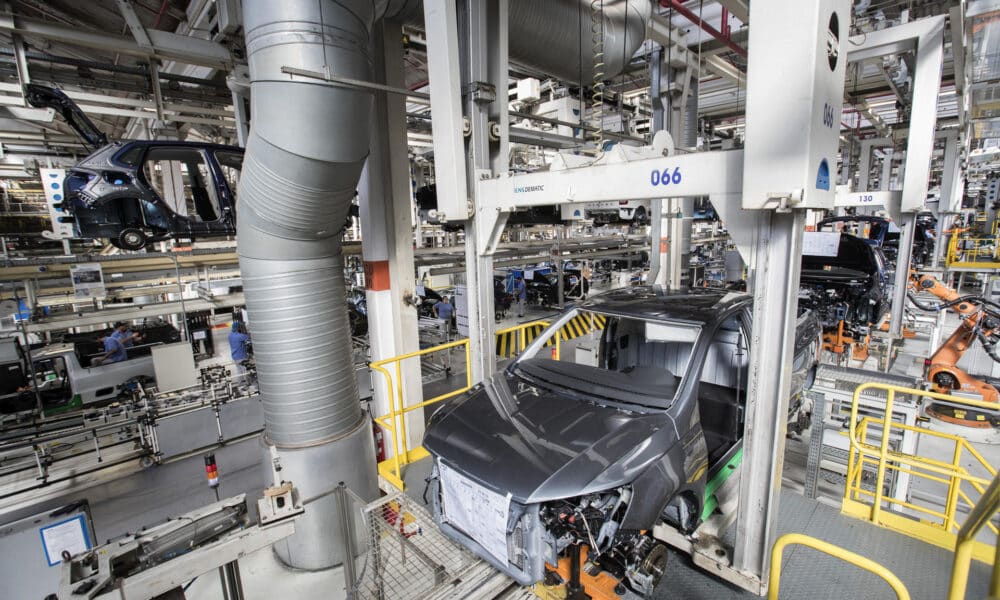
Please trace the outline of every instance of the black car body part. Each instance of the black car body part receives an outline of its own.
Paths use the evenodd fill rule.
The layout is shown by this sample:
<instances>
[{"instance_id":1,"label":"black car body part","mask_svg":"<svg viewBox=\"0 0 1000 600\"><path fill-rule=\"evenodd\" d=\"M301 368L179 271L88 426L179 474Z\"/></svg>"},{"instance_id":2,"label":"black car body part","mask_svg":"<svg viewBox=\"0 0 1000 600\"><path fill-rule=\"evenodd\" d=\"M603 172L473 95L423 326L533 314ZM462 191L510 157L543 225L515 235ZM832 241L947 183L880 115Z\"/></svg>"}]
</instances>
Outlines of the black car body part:
<instances>
[{"instance_id":1,"label":"black car body part","mask_svg":"<svg viewBox=\"0 0 1000 600\"><path fill-rule=\"evenodd\" d=\"M842 320L846 328L862 337L879 324L889 309L890 297L887 290L890 277L881 249L856 236L841 232L836 256L803 255L801 265L799 306L813 311L827 330L836 329Z\"/></svg>"},{"instance_id":2,"label":"black car body part","mask_svg":"<svg viewBox=\"0 0 1000 600\"><path fill-rule=\"evenodd\" d=\"M649 594L661 573L663 547L647 533L662 520L688 534L702 521L708 477L742 450L752 297L716 289L672 292L643 285L602 294L565 313L508 368L441 406L429 421L423 444L434 460L427 488L436 520L444 532L524 586L542 580L547 564L556 564L572 545L587 544L590 560L615 575L636 593ZM548 342L567 323L589 313L605 317L604 331L594 332L598 350L590 365L550 359ZM820 325L810 313L803 313L797 323L793 394L799 397L818 355Z\"/></svg>"},{"instance_id":3,"label":"black car body part","mask_svg":"<svg viewBox=\"0 0 1000 600\"><path fill-rule=\"evenodd\" d=\"M193 142L161 141L130 141L112 143L92 154L69 171L65 180L66 199L62 206L75 222L75 235L87 238L107 238L115 245L128 250L141 249L148 241L175 237L190 238L236 234L236 183L242 164L243 150L237 147Z\"/></svg>"}]
</instances>

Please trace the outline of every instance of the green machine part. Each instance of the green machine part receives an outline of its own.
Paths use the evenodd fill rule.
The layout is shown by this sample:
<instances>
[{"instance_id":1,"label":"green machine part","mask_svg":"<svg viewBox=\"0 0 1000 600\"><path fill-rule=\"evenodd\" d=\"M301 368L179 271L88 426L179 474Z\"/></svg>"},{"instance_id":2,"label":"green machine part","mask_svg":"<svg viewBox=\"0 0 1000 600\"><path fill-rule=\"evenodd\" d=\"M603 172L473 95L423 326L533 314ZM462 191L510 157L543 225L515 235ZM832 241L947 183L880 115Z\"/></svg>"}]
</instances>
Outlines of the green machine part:
<instances>
[{"instance_id":1,"label":"green machine part","mask_svg":"<svg viewBox=\"0 0 1000 600\"><path fill-rule=\"evenodd\" d=\"M743 450L741 447L706 484L705 495L701 517L702 521L706 520L718 507L718 501L715 495L716 491L736 472L742 461L743 455Z\"/></svg>"}]
</instances>

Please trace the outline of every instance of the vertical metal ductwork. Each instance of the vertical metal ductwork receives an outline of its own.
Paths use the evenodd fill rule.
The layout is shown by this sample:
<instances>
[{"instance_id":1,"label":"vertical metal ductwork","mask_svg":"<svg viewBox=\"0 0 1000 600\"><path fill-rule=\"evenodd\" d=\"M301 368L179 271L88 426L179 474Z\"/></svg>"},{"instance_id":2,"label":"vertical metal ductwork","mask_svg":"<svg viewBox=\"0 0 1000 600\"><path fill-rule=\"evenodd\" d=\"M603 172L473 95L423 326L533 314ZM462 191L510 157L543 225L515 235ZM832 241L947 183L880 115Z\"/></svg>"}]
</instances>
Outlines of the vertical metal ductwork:
<instances>
[{"instance_id":1,"label":"vertical metal ductwork","mask_svg":"<svg viewBox=\"0 0 1000 600\"><path fill-rule=\"evenodd\" d=\"M372 498L378 493L371 425L360 407L353 362L340 237L369 147L372 100L371 93L288 76L280 71L285 65L362 80L371 80L369 48L372 26L387 8L387 0L244 0L244 18L251 82L252 122L239 189L238 251L254 346L265 419L265 443L278 447L283 479L293 481L307 504L295 535L274 547L280 559L292 567L321 570L344 560L334 495L323 495L342 481L359 494Z\"/></svg>"},{"instance_id":2,"label":"vertical metal ductwork","mask_svg":"<svg viewBox=\"0 0 1000 600\"><path fill-rule=\"evenodd\" d=\"M274 546L277 554L288 565L303 569L322 569L340 564L344 558L333 488L341 481L363 496L372 497L378 492L371 425L360 407L353 365L340 237L369 147L373 100L370 92L330 85L318 80L294 79L280 70L287 66L367 81L371 79L370 37L374 23L385 15L406 18L419 3L410 0L243 0L244 23L251 81L252 120L239 189L238 252L251 326L265 420L265 443L277 447L284 480L293 481L308 505L294 536ZM580 59L585 75L591 72L589 3L582 0L511 0L511 53L517 60L571 81L578 79ZM644 37L650 6L649 0L608 0L605 4L605 70L609 77L620 72ZM563 27L582 14L580 31Z\"/></svg>"}]
</instances>

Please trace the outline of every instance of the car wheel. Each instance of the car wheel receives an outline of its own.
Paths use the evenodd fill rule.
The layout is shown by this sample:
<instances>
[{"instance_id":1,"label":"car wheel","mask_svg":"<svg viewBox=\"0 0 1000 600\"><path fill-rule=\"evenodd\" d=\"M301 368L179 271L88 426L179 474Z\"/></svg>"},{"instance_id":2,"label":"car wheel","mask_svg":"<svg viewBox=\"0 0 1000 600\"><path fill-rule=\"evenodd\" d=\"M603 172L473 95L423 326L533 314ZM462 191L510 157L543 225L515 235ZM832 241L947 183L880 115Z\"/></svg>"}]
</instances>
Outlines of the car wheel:
<instances>
[{"instance_id":1,"label":"car wheel","mask_svg":"<svg viewBox=\"0 0 1000 600\"><path fill-rule=\"evenodd\" d=\"M128 250L141 250L146 244L147 239L145 234L140 229L132 228L126 228L119 233L118 242L120 248Z\"/></svg>"},{"instance_id":2,"label":"car wheel","mask_svg":"<svg viewBox=\"0 0 1000 600\"><path fill-rule=\"evenodd\" d=\"M633 218L633 222L642 225L648 224L649 220L649 217L646 210L644 206L640 206L635 209Z\"/></svg>"}]
</instances>

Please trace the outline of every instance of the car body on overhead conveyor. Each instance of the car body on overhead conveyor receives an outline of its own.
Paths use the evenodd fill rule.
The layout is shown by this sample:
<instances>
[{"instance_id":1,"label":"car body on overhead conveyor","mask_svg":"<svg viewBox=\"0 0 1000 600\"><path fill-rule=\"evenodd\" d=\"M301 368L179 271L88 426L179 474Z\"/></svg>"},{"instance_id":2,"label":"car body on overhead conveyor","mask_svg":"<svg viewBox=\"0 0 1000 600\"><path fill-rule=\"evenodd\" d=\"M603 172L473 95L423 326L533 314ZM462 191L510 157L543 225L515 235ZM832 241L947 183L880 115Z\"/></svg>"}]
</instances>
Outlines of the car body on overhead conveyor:
<instances>
[{"instance_id":1,"label":"car body on overhead conveyor","mask_svg":"<svg viewBox=\"0 0 1000 600\"><path fill-rule=\"evenodd\" d=\"M590 560L639 594L651 592L663 570L666 549L649 534L661 521L690 534L716 506L717 498L706 492L707 481L725 481L741 460L749 360L752 296L706 288L670 292L658 287L641 286L607 292L563 313L508 368L446 403L430 418L423 444L434 460L427 490L436 520L445 533L520 583L530 585L543 579L547 564L554 565L577 545L588 546ZM801 399L816 364L820 342L820 325L807 311L797 318L791 412L804 410Z\"/></svg>"},{"instance_id":2,"label":"car body on overhead conveyor","mask_svg":"<svg viewBox=\"0 0 1000 600\"><path fill-rule=\"evenodd\" d=\"M66 197L62 206L74 223L74 233L79 237L108 239L114 246L129 250L141 250L148 242L169 238L194 238L234 235L236 231L236 189L243 158L243 148L196 142L162 141L118 141L105 146L70 169L65 180Z\"/></svg>"},{"instance_id":3,"label":"car body on overhead conveyor","mask_svg":"<svg viewBox=\"0 0 1000 600\"><path fill-rule=\"evenodd\" d=\"M236 231L236 192L243 159L243 148L208 143L161 140L148 141L142 140L108 142L107 138L66 93L57 88L39 84L27 84L26 99L33 107L54 109L74 129L92 153L67 172L63 187L65 196L56 207L65 215L58 218L63 222L73 222L75 236L82 238L107 238L113 246L128 250L140 250L150 241L172 238L194 238L235 235Z\"/></svg>"}]
</instances>

